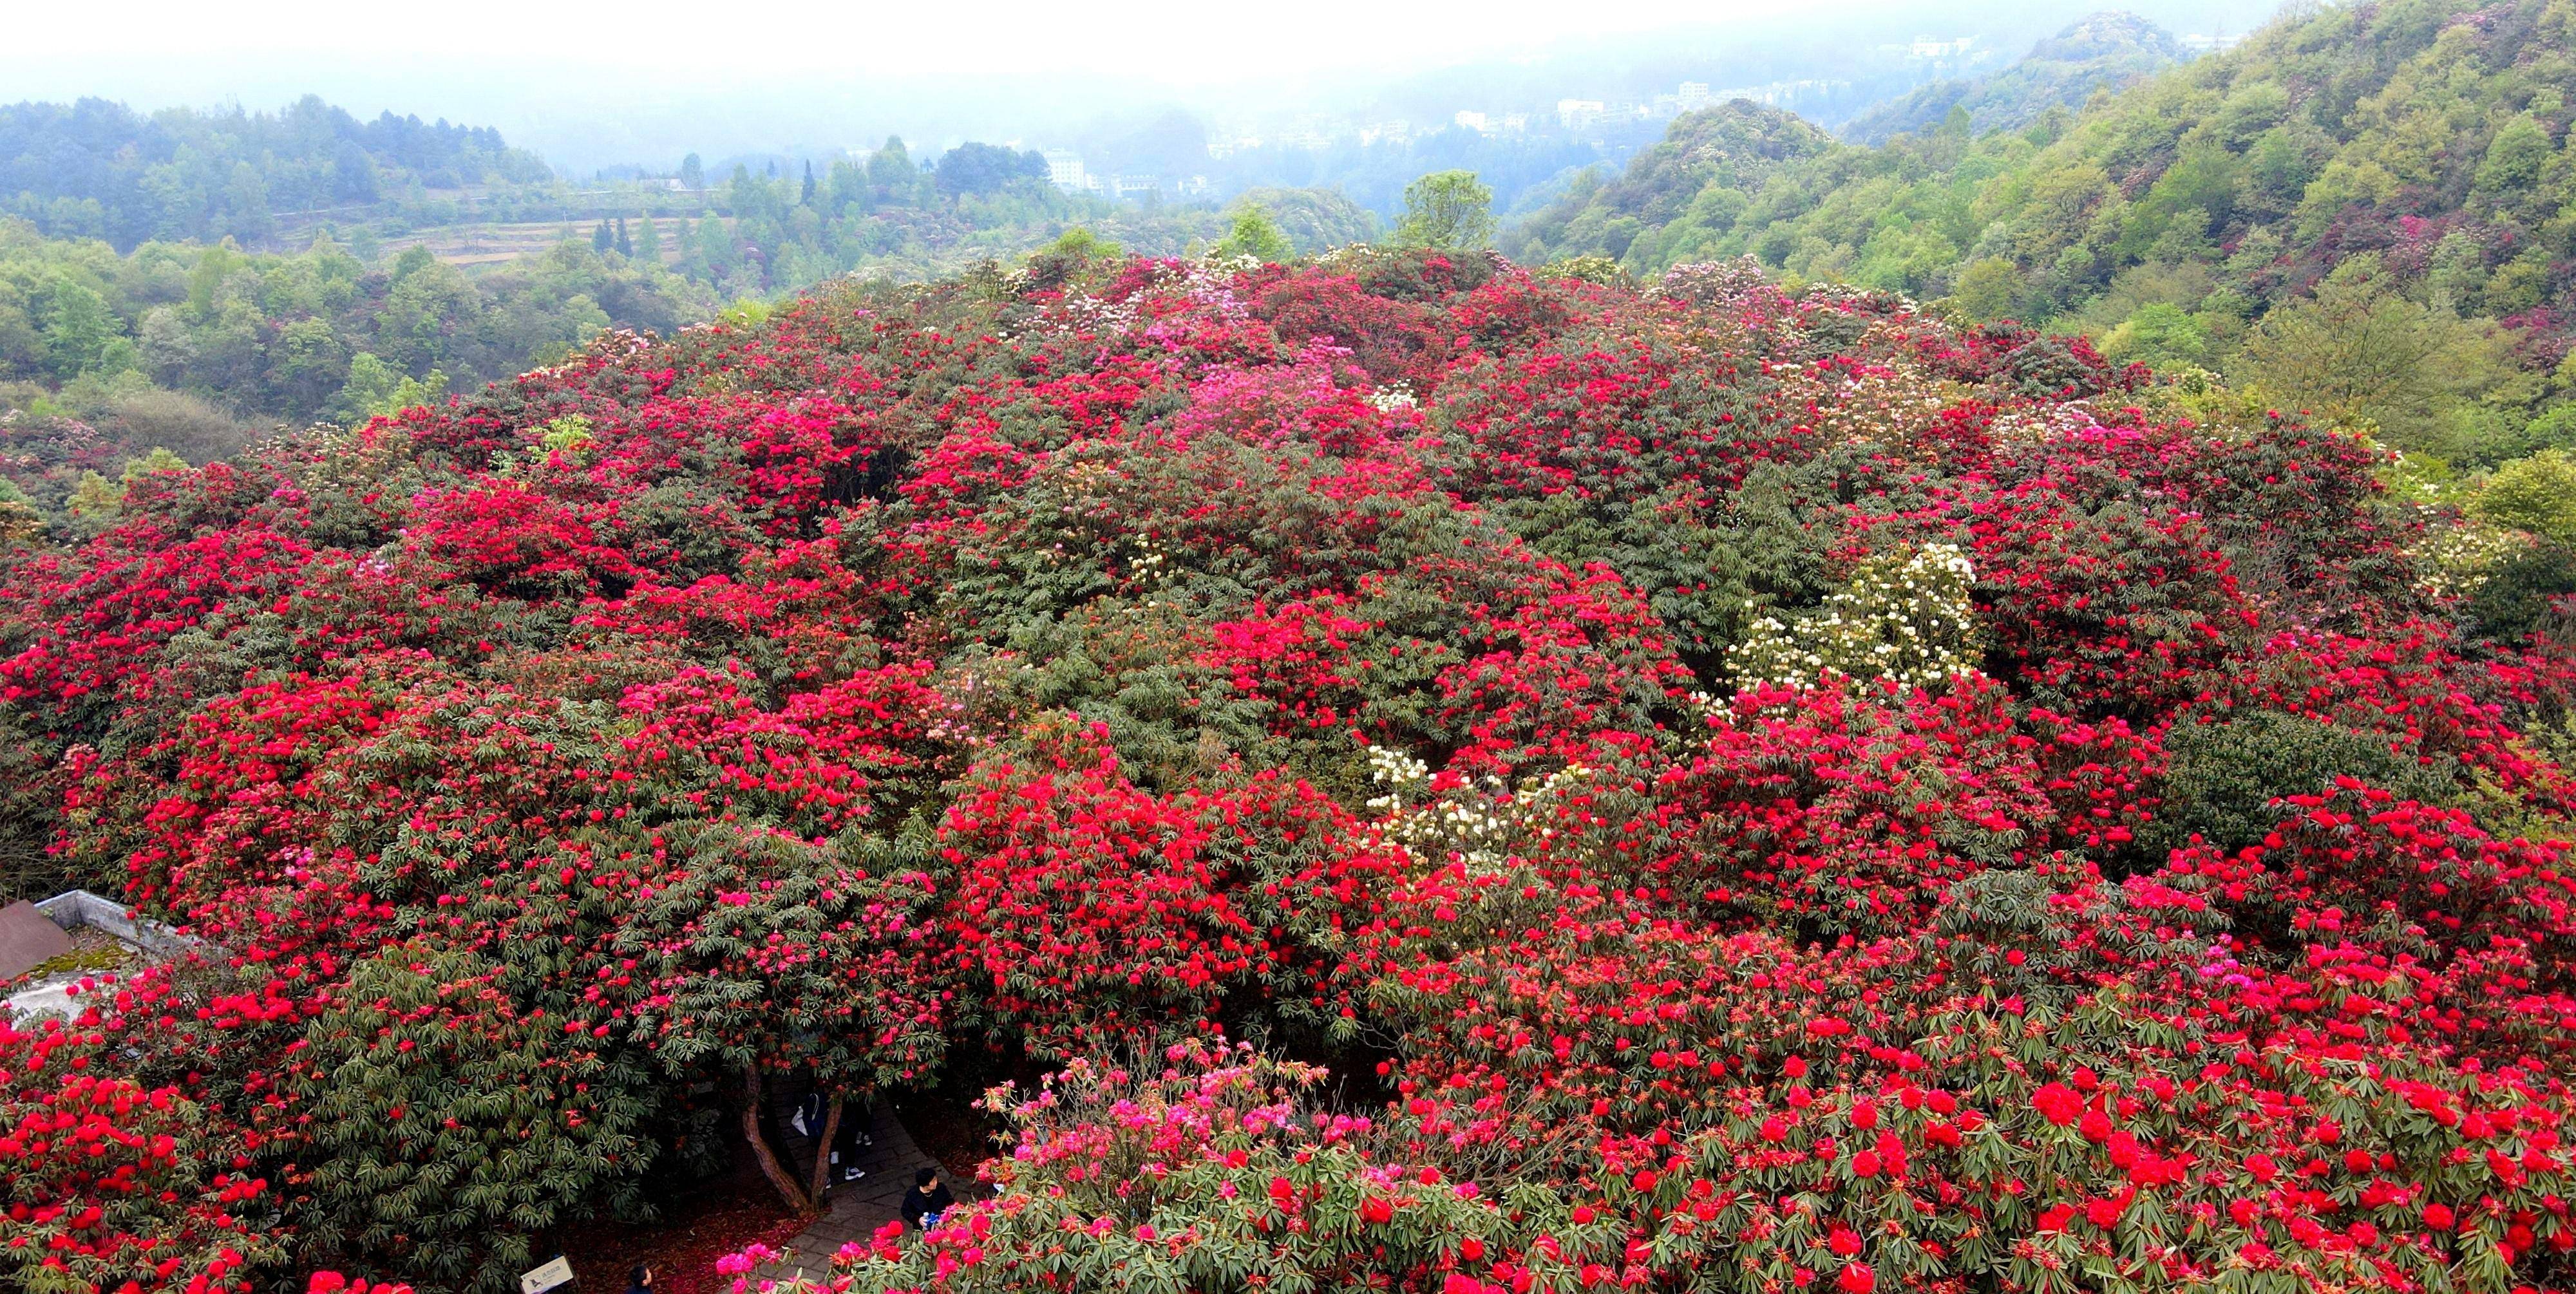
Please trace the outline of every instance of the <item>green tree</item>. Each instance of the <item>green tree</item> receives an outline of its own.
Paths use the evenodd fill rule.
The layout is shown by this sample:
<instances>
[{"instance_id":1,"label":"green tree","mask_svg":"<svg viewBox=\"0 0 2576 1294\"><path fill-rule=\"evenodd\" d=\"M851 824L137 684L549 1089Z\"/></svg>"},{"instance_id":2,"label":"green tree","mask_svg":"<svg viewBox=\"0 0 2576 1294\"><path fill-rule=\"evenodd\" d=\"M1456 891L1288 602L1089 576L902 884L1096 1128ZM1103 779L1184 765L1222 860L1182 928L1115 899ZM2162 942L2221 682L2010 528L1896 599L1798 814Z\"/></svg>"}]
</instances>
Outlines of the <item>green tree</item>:
<instances>
[{"instance_id":1,"label":"green tree","mask_svg":"<svg viewBox=\"0 0 2576 1294\"><path fill-rule=\"evenodd\" d=\"M2537 185L2553 147L2548 129L2526 113L2514 117L2494 133L2476 174L2476 188L2483 194L2503 199L2526 194Z\"/></svg>"},{"instance_id":2,"label":"green tree","mask_svg":"<svg viewBox=\"0 0 2576 1294\"><path fill-rule=\"evenodd\" d=\"M2029 292L2028 282L2020 269L2010 260L1999 257L1987 257L1972 262L1959 272L1949 299L1962 313L1975 320L1986 322L2015 317L2023 313Z\"/></svg>"},{"instance_id":3,"label":"green tree","mask_svg":"<svg viewBox=\"0 0 2576 1294\"><path fill-rule=\"evenodd\" d=\"M55 374L64 380L100 368L117 333L116 321L99 292L76 278L66 275L58 277L52 286L43 328L46 348Z\"/></svg>"},{"instance_id":4,"label":"green tree","mask_svg":"<svg viewBox=\"0 0 2576 1294\"><path fill-rule=\"evenodd\" d=\"M2332 787L2336 774L2354 775L2413 798L2441 799L2440 776L2417 766L2412 758L2392 755L2384 738L2277 711L2253 709L2225 717L2187 718L2173 725L2163 804L2146 838L2155 857L2187 844L2194 837L2228 852L2260 842L2266 832L2292 811L2274 804L2280 797L2319 793Z\"/></svg>"},{"instance_id":5,"label":"green tree","mask_svg":"<svg viewBox=\"0 0 2576 1294\"><path fill-rule=\"evenodd\" d=\"M329 320L310 317L285 323L270 346L269 383L287 409L300 416L321 413L334 392L345 384L348 374L347 352Z\"/></svg>"},{"instance_id":6,"label":"green tree","mask_svg":"<svg viewBox=\"0 0 2576 1294\"><path fill-rule=\"evenodd\" d=\"M222 242L199 253L188 277L187 298L190 312L199 319L211 318L215 310L217 294L224 282L244 262L228 237Z\"/></svg>"},{"instance_id":7,"label":"green tree","mask_svg":"<svg viewBox=\"0 0 2576 1294\"><path fill-rule=\"evenodd\" d=\"M413 244L397 255L392 271L392 277L398 282L405 280L437 264L437 257L425 245Z\"/></svg>"},{"instance_id":8,"label":"green tree","mask_svg":"<svg viewBox=\"0 0 2576 1294\"><path fill-rule=\"evenodd\" d=\"M189 465L186 460L167 448L156 446L144 455L127 460L120 470L120 484L129 486L140 480L158 473L189 470Z\"/></svg>"},{"instance_id":9,"label":"green tree","mask_svg":"<svg viewBox=\"0 0 2576 1294\"><path fill-rule=\"evenodd\" d=\"M2205 365L2209 358L2209 338L2199 321L2179 306L2168 302L2151 302L2141 307L2105 337L2102 344L2103 353L2114 360L2143 362L2160 369Z\"/></svg>"},{"instance_id":10,"label":"green tree","mask_svg":"<svg viewBox=\"0 0 2576 1294\"><path fill-rule=\"evenodd\" d=\"M721 218L710 215L696 222L696 251L711 275L721 275L733 268L739 261L740 249L733 233L727 229Z\"/></svg>"},{"instance_id":11,"label":"green tree","mask_svg":"<svg viewBox=\"0 0 2576 1294\"><path fill-rule=\"evenodd\" d=\"M1480 249L1490 244L1497 224L1492 213L1492 192L1470 171L1456 169L1425 174L1407 187L1404 196L1405 209L1394 238L1399 245L1449 249Z\"/></svg>"},{"instance_id":12,"label":"green tree","mask_svg":"<svg viewBox=\"0 0 2576 1294\"><path fill-rule=\"evenodd\" d=\"M2484 521L2522 530L2562 544L2576 542L2576 457L2563 450L2546 450L2501 466L2474 498L2470 511Z\"/></svg>"},{"instance_id":13,"label":"green tree","mask_svg":"<svg viewBox=\"0 0 2576 1294\"><path fill-rule=\"evenodd\" d=\"M1217 255L1226 257L1249 256L1266 263L1285 262L1292 254L1292 248L1286 236L1272 220L1265 209L1257 203L1247 203L1237 212L1228 235L1213 248Z\"/></svg>"},{"instance_id":14,"label":"green tree","mask_svg":"<svg viewBox=\"0 0 2576 1294\"><path fill-rule=\"evenodd\" d=\"M691 152L684 157L679 168L678 177L686 188L693 190L705 188L705 180L703 164L698 154Z\"/></svg>"},{"instance_id":15,"label":"green tree","mask_svg":"<svg viewBox=\"0 0 2576 1294\"><path fill-rule=\"evenodd\" d=\"M1030 254L1025 267L1033 286L1052 288L1083 279L1094 272L1096 267L1118 265L1125 254L1117 244L1101 238L1085 227L1077 226L1067 230L1051 244Z\"/></svg>"},{"instance_id":16,"label":"green tree","mask_svg":"<svg viewBox=\"0 0 2576 1294\"><path fill-rule=\"evenodd\" d=\"M2465 401L2502 378L2487 332L2441 306L2406 297L2375 254L2345 260L2309 297L2278 305L2264 317L2247 345L2242 363L2247 384L2264 398L2341 424L2368 426L2395 447L2446 456L2461 452L2454 416Z\"/></svg>"},{"instance_id":17,"label":"green tree","mask_svg":"<svg viewBox=\"0 0 2576 1294\"><path fill-rule=\"evenodd\" d=\"M868 162L868 178L870 183L890 196L908 196L917 181L917 173L910 159L903 140L898 136L890 135Z\"/></svg>"},{"instance_id":18,"label":"green tree","mask_svg":"<svg viewBox=\"0 0 2576 1294\"><path fill-rule=\"evenodd\" d=\"M113 526L123 516L124 488L96 471L84 471L77 477L64 508L82 534L95 535Z\"/></svg>"},{"instance_id":19,"label":"green tree","mask_svg":"<svg viewBox=\"0 0 2576 1294\"><path fill-rule=\"evenodd\" d=\"M432 368L423 378L411 378L372 353L362 351L351 357L346 381L334 403L339 414L352 422L393 414L405 408L432 403L444 396L449 382L445 373Z\"/></svg>"}]
</instances>

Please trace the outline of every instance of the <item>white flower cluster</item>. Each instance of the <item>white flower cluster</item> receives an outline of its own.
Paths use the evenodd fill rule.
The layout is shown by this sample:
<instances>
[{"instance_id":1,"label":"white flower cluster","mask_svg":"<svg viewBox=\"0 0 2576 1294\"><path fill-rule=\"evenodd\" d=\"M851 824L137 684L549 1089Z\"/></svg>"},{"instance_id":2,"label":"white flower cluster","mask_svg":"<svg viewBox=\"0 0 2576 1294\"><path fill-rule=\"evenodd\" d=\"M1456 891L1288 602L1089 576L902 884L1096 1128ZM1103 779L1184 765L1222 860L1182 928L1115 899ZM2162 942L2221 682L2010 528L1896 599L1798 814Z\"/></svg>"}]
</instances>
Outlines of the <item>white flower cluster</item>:
<instances>
[{"instance_id":1,"label":"white flower cluster","mask_svg":"<svg viewBox=\"0 0 2576 1294\"><path fill-rule=\"evenodd\" d=\"M2092 411L2079 400L2061 403L2017 406L1998 414L1989 425L1988 434L1993 444L2026 446L2061 441L2074 437L2099 425Z\"/></svg>"},{"instance_id":2,"label":"white flower cluster","mask_svg":"<svg viewBox=\"0 0 2576 1294\"><path fill-rule=\"evenodd\" d=\"M1765 273L1757 257L1747 254L1729 261L1686 264L1671 267L1652 291L1654 295L1702 306L1738 301L1765 284Z\"/></svg>"},{"instance_id":3,"label":"white flower cluster","mask_svg":"<svg viewBox=\"0 0 2576 1294\"><path fill-rule=\"evenodd\" d=\"M2468 597L2483 587L2499 564L2535 546L2536 540L2526 532L2469 521L2433 528L2427 538L2408 549L2406 555L2417 563L2417 588L2432 598Z\"/></svg>"},{"instance_id":4,"label":"white flower cluster","mask_svg":"<svg viewBox=\"0 0 2576 1294\"><path fill-rule=\"evenodd\" d=\"M1133 303L1105 301L1086 292L1076 291L1066 295L1048 311L1046 322L1058 335L1080 332L1104 333L1129 331L1134 327L1138 318Z\"/></svg>"},{"instance_id":5,"label":"white flower cluster","mask_svg":"<svg viewBox=\"0 0 2576 1294\"><path fill-rule=\"evenodd\" d=\"M1005 327L998 332L999 339L1012 345L1083 333L1099 336L1132 332L1140 321L1133 303L1106 301L1076 287L1042 309L1022 327ZM997 298L1012 299L1024 295L1034 280L1029 271L1024 267L1010 271L999 280L1004 285Z\"/></svg>"},{"instance_id":6,"label":"white flower cluster","mask_svg":"<svg viewBox=\"0 0 2576 1294\"><path fill-rule=\"evenodd\" d=\"M1788 623L1766 616L1753 623L1751 635L1730 653L1728 667L1741 682L1810 687L1828 673L1849 680L1883 678L1910 685L1933 687L1976 668L1983 650L1971 596L1975 573L1966 554L1955 544L1939 543L1908 553L1887 553L1864 561L1843 588L1830 595L1819 609Z\"/></svg>"},{"instance_id":7,"label":"white flower cluster","mask_svg":"<svg viewBox=\"0 0 2576 1294\"><path fill-rule=\"evenodd\" d=\"M1490 777L1446 791L1432 791L1428 765L1400 751L1373 745L1369 747L1372 780L1385 788L1385 794L1370 799L1366 805L1380 815L1375 824L1381 835L1417 859L1434 861L1456 858L1480 874L1501 870L1515 842L1552 835L1554 828L1543 826L1540 806L1561 791L1592 776L1586 767L1573 763L1538 782L1508 793L1498 778Z\"/></svg>"},{"instance_id":8,"label":"white flower cluster","mask_svg":"<svg viewBox=\"0 0 2576 1294\"><path fill-rule=\"evenodd\" d=\"M1399 381L1375 388L1361 399L1381 413L1391 413L1416 407L1419 402L1409 383Z\"/></svg>"},{"instance_id":9,"label":"white flower cluster","mask_svg":"<svg viewBox=\"0 0 2576 1294\"><path fill-rule=\"evenodd\" d=\"M1139 531L1128 537L1136 553L1130 564L1130 577L1144 583L1165 583L1176 574L1176 569L1169 559L1170 554L1159 539L1150 532Z\"/></svg>"},{"instance_id":10,"label":"white flower cluster","mask_svg":"<svg viewBox=\"0 0 2576 1294\"><path fill-rule=\"evenodd\" d=\"M1817 408L1816 429L1826 443L1872 442L1893 447L1912 446L1937 424L1940 412L1953 401L1953 391L1909 363L1901 363L1853 375L1841 373L1826 375L1807 370L1781 376L1782 403L1792 409L1810 401Z\"/></svg>"},{"instance_id":11,"label":"white flower cluster","mask_svg":"<svg viewBox=\"0 0 2576 1294\"><path fill-rule=\"evenodd\" d=\"M1218 255L1212 252L1198 258L1193 264L1188 276L1194 281L1201 280L1222 283L1230 281L1233 276L1260 270L1264 264L1261 258L1250 254Z\"/></svg>"}]
</instances>

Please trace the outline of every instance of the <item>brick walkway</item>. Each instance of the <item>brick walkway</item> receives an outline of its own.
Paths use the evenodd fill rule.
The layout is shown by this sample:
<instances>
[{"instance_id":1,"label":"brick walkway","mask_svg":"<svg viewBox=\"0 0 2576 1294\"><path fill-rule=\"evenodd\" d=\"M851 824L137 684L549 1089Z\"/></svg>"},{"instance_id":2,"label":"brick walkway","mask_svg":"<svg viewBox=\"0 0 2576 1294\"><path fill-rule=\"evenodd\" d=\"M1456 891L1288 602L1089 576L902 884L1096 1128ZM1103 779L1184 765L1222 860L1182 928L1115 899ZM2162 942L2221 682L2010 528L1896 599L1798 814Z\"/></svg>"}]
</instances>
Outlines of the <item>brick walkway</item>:
<instances>
[{"instance_id":1,"label":"brick walkway","mask_svg":"<svg viewBox=\"0 0 2576 1294\"><path fill-rule=\"evenodd\" d=\"M827 1212L791 1240L772 1261L750 1273L755 1290L761 1280L785 1281L799 1274L817 1280L829 1274L832 1255L846 1242L865 1239L886 1222L896 1218L899 1203L919 1167L938 1167L932 1158L918 1148L887 1102L880 1098L866 1114L873 1144L858 1151L854 1164L867 1174L855 1182L834 1181L827 1195ZM800 1145L798 1157L810 1165L809 1149ZM857 1118L860 1112L853 1110L844 1118Z\"/></svg>"}]
</instances>

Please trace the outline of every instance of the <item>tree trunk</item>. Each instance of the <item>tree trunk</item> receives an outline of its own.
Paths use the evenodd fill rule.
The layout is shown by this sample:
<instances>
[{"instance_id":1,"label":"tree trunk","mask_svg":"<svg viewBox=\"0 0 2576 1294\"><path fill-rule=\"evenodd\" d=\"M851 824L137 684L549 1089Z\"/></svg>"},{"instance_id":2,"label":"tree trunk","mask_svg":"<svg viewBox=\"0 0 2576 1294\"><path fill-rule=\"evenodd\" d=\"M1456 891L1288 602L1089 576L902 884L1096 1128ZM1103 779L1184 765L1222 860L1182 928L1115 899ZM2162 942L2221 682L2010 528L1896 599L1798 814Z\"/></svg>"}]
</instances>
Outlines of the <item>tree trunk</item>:
<instances>
[{"instance_id":1,"label":"tree trunk","mask_svg":"<svg viewBox=\"0 0 2576 1294\"><path fill-rule=\"evenodd\" d=\"M816 1207L821 1208L832 1179L831 1155L845 1108L844 1094L836 1090L827 1095L825 1115L816 1151L809 1190L810 1196Z\"/></svg>"},{"instance_id":2,"label":"tree trunk","mask_svg":"<svg viewBox=\"0 0 2576 1294\"><path fill-rule=\"evenodd\" d=\"M761 1075L755 1065L746 1069L744 1088L743 1132L761 1170L791 1209L807 1215L818 1210L814 1200L803 1192L779 1158L763 1131L763 1101Z\"/></svg>"}]
</instances>

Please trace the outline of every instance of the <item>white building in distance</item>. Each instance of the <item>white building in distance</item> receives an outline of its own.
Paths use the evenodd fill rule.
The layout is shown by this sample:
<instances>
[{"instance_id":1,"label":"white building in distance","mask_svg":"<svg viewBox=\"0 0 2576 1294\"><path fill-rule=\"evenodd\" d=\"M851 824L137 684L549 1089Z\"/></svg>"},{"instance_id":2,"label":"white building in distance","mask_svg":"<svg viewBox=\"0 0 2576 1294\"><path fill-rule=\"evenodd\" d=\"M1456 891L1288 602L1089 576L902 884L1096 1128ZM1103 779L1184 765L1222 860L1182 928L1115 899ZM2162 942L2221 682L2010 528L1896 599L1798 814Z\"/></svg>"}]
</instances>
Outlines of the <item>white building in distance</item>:
<instances>
[{"instance_id":1,"label":"white building in distance","mask_svg":"<svg viewBox=\"0 0 2576 1294\"><path fill-rule=\"evenodd\" d=\"M1050 179L1058 188L1070 192L1084 192L1094 187L1079 155L1063 150L1048 150L1043 155L1048 166Z\"/></svg>"}]
</instances>

